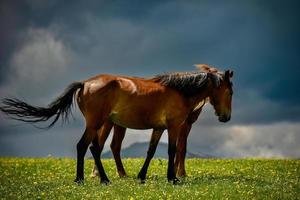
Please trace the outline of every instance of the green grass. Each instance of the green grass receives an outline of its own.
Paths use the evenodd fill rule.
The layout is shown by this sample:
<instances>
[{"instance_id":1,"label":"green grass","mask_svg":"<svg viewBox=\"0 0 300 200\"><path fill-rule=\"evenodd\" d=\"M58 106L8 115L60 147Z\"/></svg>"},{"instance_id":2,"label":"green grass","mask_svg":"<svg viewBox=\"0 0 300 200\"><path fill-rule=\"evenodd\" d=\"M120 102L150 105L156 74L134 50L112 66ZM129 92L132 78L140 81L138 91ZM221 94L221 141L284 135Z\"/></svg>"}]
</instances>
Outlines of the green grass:
<instances>
[{"instance_id":1,"label":"green grass","mask_svg":"<svg viewBox=\"0 0 300 200\"><path fill-rule=\"evenodd\" d=\"M86 160L85 165L85 181L84 185L78 185L73 182L75 174L75 166L76 162L74 159L36 158L32 159L24 158L0 158L0 199L115 199L273 199L300 199L300 160L294 160L243 159L187 159L186 166L188 177L181 180L180 185L173 185L167 182L166 178L167 160L154 159L149 168L146 184L141 184L137 181L136 176L143 163L143 159L124 159L124 165L129 177L120 179L117 175L115 165L113 160L109 159L103 161L104 166L112 184L107 186L101 185L98 178L91 178L89 177L93 164L93 160Z\"/></svg>"}]
</instances>

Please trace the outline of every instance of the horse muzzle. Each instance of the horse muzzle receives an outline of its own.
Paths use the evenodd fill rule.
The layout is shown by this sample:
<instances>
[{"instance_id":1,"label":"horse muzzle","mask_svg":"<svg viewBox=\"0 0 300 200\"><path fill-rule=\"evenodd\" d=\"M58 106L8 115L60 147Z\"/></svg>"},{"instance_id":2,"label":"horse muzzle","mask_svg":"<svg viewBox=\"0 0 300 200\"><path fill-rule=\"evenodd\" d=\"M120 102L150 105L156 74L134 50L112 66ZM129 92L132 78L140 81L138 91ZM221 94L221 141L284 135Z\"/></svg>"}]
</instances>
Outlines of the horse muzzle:
<instances>
[{"instance_id":1,"label":"horse muzzle","mask_svg":"<svg viewBox=\"0 0 300 200\"><path fill-rule=\"evenodd\" d=\"M231 115L220 115L218 119L220 122L224 122L224 123L229 121L231 119Z\"/></svg>"}]
</instances>

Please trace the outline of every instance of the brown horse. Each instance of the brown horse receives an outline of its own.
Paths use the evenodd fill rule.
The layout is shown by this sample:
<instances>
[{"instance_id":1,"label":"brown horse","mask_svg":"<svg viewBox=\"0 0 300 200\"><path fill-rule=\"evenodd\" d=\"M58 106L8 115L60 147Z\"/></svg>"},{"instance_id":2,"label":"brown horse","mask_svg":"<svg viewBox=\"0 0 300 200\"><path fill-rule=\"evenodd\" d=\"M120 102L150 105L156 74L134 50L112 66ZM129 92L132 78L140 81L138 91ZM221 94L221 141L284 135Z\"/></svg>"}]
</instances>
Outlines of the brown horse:
<instances>
[{"instance_id":1,"label":"brown horse","mask_svg":"<svg viewBox=\"0 0 300 200\"><path fill-rule=\"evenodd\" d=\"M120 154L122 142L125 136L126 128L117 125L112 123L111 121L107 121L98 132L98 135L97 135L100 148L101 149L100 154L101 156L101 151L103 150L104 144L107 138L111 131L112 127L114 128L113 135L113 139L112 139L110 147L114 157L119 177L123 177L127 175L126 174L121 158ZM147 170L151 160L153 157L162 134L165 130L159 130L154 129L152 133L150 142L147 153L147 157L143 165L143 166L138 175L138 178L141 179L142 183L144 182ZM177 141L177 150L175 156L175 174L181 177L186 176L185 166L186 146L187 145L186 140L189 133L190 129L189 129L185 137ZM192 124L198 119L198 117L202 110L202 108L205 104L205 100L203 103L191 113L187 119L187 122L191 128ZM95 177L100 175L95 164L90 177Z\"/></svg>"},{"instance_id":2,"label":"brown horse","mask_svg":"<svg viewBox=\"0 0 300 200\"><path fill-rule=\"evenodd\" d=\"M174 167L174 160L177 147L176 143L188 132L189 127L187 120L190 113L192 113L199 103L208 98L221 122L226 122L230 120L231 114L232 85L230 79L232 76L232 72L228 70L224 73L215 70L207 66L201 66L207 72L175 73L159 75L150 79L109 75L99 75L82 82L76 82L70 85L63 94L46 108L32 106L24 102L17 99L4 99L1 111L10 115L15 119L32 123L44 121L54 117L49 127L53 126L60 116L66 120L73 101L73 97L77 92L77 102L86 122L85 132L77 145L77 173L75 182L81 183L84 179L84 156L91 141L93 145L90 148L101 178L101 183L109 183L109 180L104 170L100 157L100 147L96 136L98 131L106 121L111 121L119 126L136 129L147 129L168 130L168 153L169 157L167 175L168 181L177 182Z\"/></svg>"},{"instance_id":3,"label":"brown horse","mask_svg":"<svg viewBox=\"0 0 300 200\"><path fill-rule=\"evenodd\" d=\"M117 168L118 173L120 177L127 176L120 156L121 146L123 140L125 136L126 128L117 125L109 121L106 121L103 126L98 133L100 150L102 150L105 142L113 126L114 127L113 138L110 145L115 161ZM190 127L185 135L183 134L181 138L177 140L177 150L175 156L175 174L181 177L186 176L185 166L186 146L187 145L186 140L188 136L193 123L197 120L200 113L201 113L202 109L206 102L204 100L203 103L199 103L199 106L188 116L187 121ZM154 128L151 138L149 146L147 153L147 157L143 165L143 166L138 175L138 178L141 179L142 183L144 182L147 170L151 160L155 154L156 148L163 132L163 130L155 130ZM217 69L201 64L203 65L196 65L196 67L204 71L209 72L217 72ZM95 164L90 177L95 177L100 175Z\"/></svg>"}]
</instances>

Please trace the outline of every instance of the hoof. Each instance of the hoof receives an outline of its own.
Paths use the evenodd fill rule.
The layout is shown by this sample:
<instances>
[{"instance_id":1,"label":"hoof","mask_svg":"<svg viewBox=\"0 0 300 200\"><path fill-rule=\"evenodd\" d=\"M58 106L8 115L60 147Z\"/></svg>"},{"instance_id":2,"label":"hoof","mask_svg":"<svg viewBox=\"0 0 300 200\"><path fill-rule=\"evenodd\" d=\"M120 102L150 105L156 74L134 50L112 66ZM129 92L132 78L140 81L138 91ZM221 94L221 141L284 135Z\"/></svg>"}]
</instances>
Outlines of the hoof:
<instances>
[{"instance_id":1,"label":"hoof","mask_svg":"<svg viewBox=\"0 0 300 200\"><path fill-rule=\"evenodd\" d=\"M176 178L168 179L168 182L171 182L175 185L181 182L180 181L179 179L175 177Z\"/></svg>"},{"instance_id":2,"label":"hoof","mask_svg":"<svg viewBox=\"0 0 300 200\"><path fill-rule=\"evenodd\" d=\"M175 177L173 180L173 184L176 185L180 183L180 180L179 179Z\"/></svg>"},{"instance_id":3,"label":"hoof","mask_svg":"<svg viewBox=\"0 0 300 200\"><path fill-rule=\"evenodd\" d=\"M102 180L101 179L100 184L107 185L111 184L112 183L108 180Z\"/></svg>"},{"instance_id":4,"label":"hoof","mask_svg":"<svg viewBox=\"0 0 300 200\"><path fill-rule=\"evenodd\" d=\"M139 179L141 184L145 184L146 182L146 178L142 178L138 176L137 178Z\"/></svg>"},{"instance_id":5,"label":"hoof","mask_svg":"<svg viewBox=\"0 0 300 200\"><path fill-rule=\"evenodd\" d=\"M119 177L122 178L127 178L128 177L126 173L119 173Z\"/></svg>"},{"instance_id":6,"label":"hoof","mask_svg":"<svg viewBox=\"0 0 300 200\"><path fill-rule=\"evenodd\" d=\"M144 180L145 180L145 176L143 176L139 173L137 177L137 179Z\"/></svg>"},{"instance_id":7,"label":"hoof","mask_svg":"<svg viewBox=\"0 0 300 200\"><path fill-rule=\"evenodd\" d=\"M84 179L82 178L78 178L76 177L74 181L76 183L79 185L82 185L84 183Z\"/></svg>"},{"instance_id":8,"label":"hoof","mask_svg":"<svg viewBox=\"0 0 300 200\"><path fill-rule=\"evenodd\" d=\"M125 174L125 175L120 176L122 175L118 176L122 179L125 179L129 177Z\"/></svg>"}]
</instances>

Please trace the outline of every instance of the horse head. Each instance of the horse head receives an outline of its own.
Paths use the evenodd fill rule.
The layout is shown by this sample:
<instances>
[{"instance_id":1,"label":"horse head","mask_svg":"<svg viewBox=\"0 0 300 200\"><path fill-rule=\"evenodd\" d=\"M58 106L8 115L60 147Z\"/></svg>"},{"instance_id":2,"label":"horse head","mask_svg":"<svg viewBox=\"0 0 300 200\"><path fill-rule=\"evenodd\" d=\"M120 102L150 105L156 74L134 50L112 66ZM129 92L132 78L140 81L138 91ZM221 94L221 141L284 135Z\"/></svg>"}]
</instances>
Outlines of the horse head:
<instances>
[{"instance_id":1,"label":"horse head","mask_svg":"<svg viewBox=\"0 0 300 200\"><path fill-rule=\"evenodd\" d=\"M233 71L227 69L224 73L213 67L203 64L198 64L200 65L195 65L197 68L207 73L211 80L213 84L213 88L209 95L209 100L210 104L214 107L215 111L216 116L217 115L220 122L226 122L230 120L231 116L231 111L232 97L233 93L232 84L231 80L233 76Z\"/></svg>"}]
</instances>

